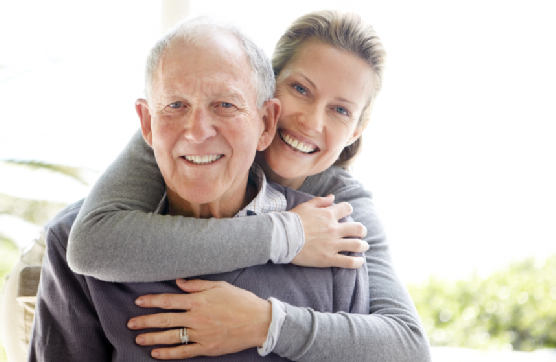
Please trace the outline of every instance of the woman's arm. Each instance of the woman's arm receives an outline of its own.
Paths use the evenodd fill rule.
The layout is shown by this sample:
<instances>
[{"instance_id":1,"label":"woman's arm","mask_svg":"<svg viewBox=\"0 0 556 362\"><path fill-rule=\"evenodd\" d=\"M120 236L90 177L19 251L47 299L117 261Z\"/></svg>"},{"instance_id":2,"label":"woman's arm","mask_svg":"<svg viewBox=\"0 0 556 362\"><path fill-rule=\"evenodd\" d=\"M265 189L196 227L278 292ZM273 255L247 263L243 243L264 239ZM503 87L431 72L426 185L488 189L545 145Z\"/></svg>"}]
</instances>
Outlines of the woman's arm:
<instances>
[{"instance_id":1,"label":"woman's arm","mask_svg":"<svg viewBox=\"0 0 556 362\"><path fill-rule=\"evenodd\" d=\"M348 174L338 169L332 169L308 179L301 189L323 195L332 190L336 192L337 199L350 202L355 210L351 217L365 225L369 232L365 238L370 247L366 254L369 285L370 314L334 313L320 313L308 308L277 302L285 307L286 315L272 352L295 361L365 361L430 362L430 350L427 338L409 294L393 269L389 247L383 229L375 211L371 196L361 185ZM195 320L211 320L223 310L231 315L240 316L243 307L249 299L248 292L225 283L194 280L184 283L182 289L191 294L175 295L142 296L144 307L161 307L171 309L188 309L187 313L174 314L170 319L174 326L192 326L192 321L185 320L193 307L201 317ZM219 355L258 345L239 344L231 337L220 338L216 347L211 344L211 339L198 335L193 335L194 345L157 349L163 358L178 358L185 349L194 355ZM243 320L230 322L219 320L215 323L203 323L203 327L214 326L208 335L213 336L248 324L255 319L254 312ZM175 336L167 338L161 333L151 333L146 345L178 343ZM141 325L137 328L160 327L160 318L154 316L143 316L132 319ZM222 305L214 306L219 301L226 301ZM238 340L245 341L245 337Z\"/></svg>"},{"instance_id":2,"label":"woman's arm","mask_svg":"<svg viewBox=\"0 0 556 362\"><path fill-rule=\"evenodd\" d=\"M198 219L175 216L164 216L153 214L164 194L165 185L152 151L138 131L121 154L97 181L86 200L71 231L68 249L68 263L75 272L108 281L125 282L144 282L166 280L228 271L264 263L270 260L276 263L289 263L297 255L302 257L293 262L299 265L316 266L358 267L362 261L341 258L337 255L339 250L362 251L359 242L353 242L346 248L343 236L358 236L361 230L353 230L353 225L342 225L333 233L326 232L325 226L337 224L338 220L348 215L351 209L345 205L334 205L332 214L323 212L328 219L319 216L325 205L322 200L316 200L303 207L306 212L299 216L293 212L273 213L245 218L223 219ZM320 245L317 254L313 245ZM252 253L242 253L241 250L252 250ZM311 228L306 225L318 225Z\"/></svg>"},{"instance_id":3,"label":"woman's arm","mask_svg":"<svg viewBox=\"0 0 556 362\"><path fill-rule=\"evenodd\" d=\"M154 281L229 271L244 267L266 263L271 257L271 240L287 245L287 240L303 241L303 230L299 219L294 213L277 213L234 219L198 219L175 216L164 216L153 214L165 193L165 184L159 170L152 150L142 138L141 132L137 132L122 153L102 175L89 194L71 231L68 249L68 263L73 270L81 274L90 275L102 280L122 282ZM282 247L276 254L289 262L295 254ZM240 253L249 248L253 253Z\"/></svg>"},{"instance_id":4,"label":"woman's arm","mask_svg":"<svg viewBox=\"0 0 556 362\"><path fill-rule=\"evenodd\" d=\"M286 305L287 315L275 348L273 352L296 361L320 361L324 350L329 361L389 361L406 362L430 361L430 351L427 337L413 303L409 294L393 268L389 246L369 192L365 191L361 184L343 170L334 167L321 174L308 178L300 190L320 195L334 192L338 201L348 201L353 207L354 211L351 216L354 220L362 223L368 230L365 240L369 243L369 249L366 253L369 281L370 315L339 313L317 313L309 309Z\"/></svg>"}]
</instances>

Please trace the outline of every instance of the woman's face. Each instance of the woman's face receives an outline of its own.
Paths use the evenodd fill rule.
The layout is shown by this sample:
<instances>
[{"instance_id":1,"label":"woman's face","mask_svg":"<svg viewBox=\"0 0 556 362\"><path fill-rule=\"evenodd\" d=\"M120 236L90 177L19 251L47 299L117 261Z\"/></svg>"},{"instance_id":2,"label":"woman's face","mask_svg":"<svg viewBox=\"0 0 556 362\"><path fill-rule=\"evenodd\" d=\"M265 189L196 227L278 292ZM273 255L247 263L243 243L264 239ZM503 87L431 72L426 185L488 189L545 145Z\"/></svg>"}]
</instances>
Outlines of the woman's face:
<instances>
[{"instance_id":1,"label":"woman's face","mask_svg":"<svg viewBox=\"0 0 556 362\"><path fill-rule=\"evenodd\" d=\"M370 96L372 87L372 69L360 58L343 50L315 41L309 41L302 46L295 58L286 65L278 77L276 96L281 102L282 110L278 123L277 132L271 144L264 152L265 160L272 170L282 179L280 183L297 189L306 177L323 171L331 166L336 160L345 146L357 139L363 130L358 124L361 113Z\"/></svg>"}]
</instances>

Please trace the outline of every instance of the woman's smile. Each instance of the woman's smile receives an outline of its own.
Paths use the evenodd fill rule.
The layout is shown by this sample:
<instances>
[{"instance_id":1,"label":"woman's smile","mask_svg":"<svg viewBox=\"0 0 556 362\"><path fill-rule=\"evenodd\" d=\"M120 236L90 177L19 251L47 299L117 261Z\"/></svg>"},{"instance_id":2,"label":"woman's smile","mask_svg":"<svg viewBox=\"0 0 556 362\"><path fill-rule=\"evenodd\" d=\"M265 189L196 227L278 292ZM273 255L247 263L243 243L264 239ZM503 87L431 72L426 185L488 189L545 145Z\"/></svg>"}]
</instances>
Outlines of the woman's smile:
<instances>
[{"instance_id":1,"label":"woman's smile","mask_svg":"<svg viewBox=\"0 0 556 362\"><path fill-rule=\"evenodd\" d=\"M318 147L310 144L306 141L299 140L294 136L290 135L287 131L282 130L278 130L279 135L282 141L287 145L293 150L305 154L312 154L318 151Z\"/></svg>"}]
</instances>

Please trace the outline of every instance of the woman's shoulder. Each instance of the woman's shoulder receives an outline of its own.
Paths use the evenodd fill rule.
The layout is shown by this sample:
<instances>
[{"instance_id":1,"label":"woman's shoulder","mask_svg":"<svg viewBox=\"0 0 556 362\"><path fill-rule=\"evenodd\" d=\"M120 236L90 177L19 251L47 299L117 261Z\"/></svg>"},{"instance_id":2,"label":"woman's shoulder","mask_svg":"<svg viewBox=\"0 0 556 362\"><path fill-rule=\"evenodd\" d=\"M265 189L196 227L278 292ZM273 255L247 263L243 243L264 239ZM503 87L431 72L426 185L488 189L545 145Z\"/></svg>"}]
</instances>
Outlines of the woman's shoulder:
<instances>
[{"instance_id":1,"label":"woman's shoulder","mask_svg":"<svg viewBox=\"0 0 556 362\"><path fill-rule=\"evenodd\" d=\"M342 168L336 166L332 166L319 174L307 177L307 178L299 190L317 196L325 196L329 194L335 194L339 192L356 192L359 194L364 194L369 197L371 197L371 193L367 190L365 188L362 183L358 180L348 171Z\"/></svg>"}]
</instances>

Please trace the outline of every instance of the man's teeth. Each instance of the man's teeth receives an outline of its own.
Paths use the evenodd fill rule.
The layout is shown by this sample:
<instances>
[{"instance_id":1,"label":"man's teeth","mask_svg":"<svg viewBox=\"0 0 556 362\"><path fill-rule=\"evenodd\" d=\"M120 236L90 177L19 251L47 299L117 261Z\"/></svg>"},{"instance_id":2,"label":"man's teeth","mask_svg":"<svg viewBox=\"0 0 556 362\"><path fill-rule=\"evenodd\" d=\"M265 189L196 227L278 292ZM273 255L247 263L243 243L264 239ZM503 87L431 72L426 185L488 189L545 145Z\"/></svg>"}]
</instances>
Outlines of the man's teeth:
<instances>
[{"instance_id":1,"label":"man's teeth","mask_svg":"<svg viewBox=\"0 0 556 362\"><path fill-rule=\"evenodd\" d=\"M206 164L211 163L221 158L223 156L221 155L206 155L202 156L184 156L185 159L193 163L198 164Z\"/></svg>"},{"instance_id":2,"label":"man's teeth","mask_svg":"<svg viewBox=\"0 0 556 362\"><path fill-rule=\"evenodd\" d=\"M316 148L312 146L308 145L306 145L302 142L300 142L297 140L292 139L289 135L280 133L282 137L281 137L284 141L285 142L293 148L304 153L309 153L313 152Z\"/></svg>"}]
</instances>

